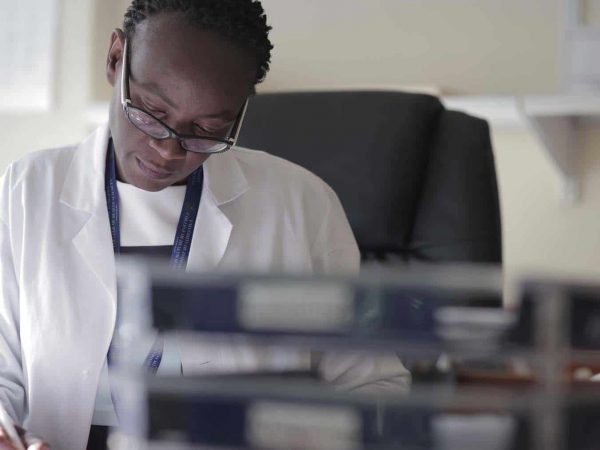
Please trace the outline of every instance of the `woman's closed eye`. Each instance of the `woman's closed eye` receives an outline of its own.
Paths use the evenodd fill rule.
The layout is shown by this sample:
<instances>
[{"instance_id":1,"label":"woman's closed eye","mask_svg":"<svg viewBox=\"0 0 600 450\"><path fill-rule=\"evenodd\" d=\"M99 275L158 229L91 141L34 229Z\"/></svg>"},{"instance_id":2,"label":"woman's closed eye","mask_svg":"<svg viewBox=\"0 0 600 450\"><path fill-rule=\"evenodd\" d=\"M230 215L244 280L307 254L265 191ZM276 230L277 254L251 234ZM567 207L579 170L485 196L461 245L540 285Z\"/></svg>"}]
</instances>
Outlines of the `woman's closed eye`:
<instances>
[{"instance_id":1,"label":"woman's closed eye","mask_svg":"<svg viewBox=\"0 0 600 450\"><path fill-rule=\"evenodd\" d=\"M200 125L196 124L196 133L200 135L219 136L225 135L227 133L228 129L231 125L229 124L214 126Z\"/></svg>"},{"instance_id":2,"label":"woman's closed eye","mask_svg":"<svg viewBox=\"0 0 600 450\"><path fill-rule=\"evenodd\" d=\"M156 116L165 116L167 113L163 110L156 106L154 106L145 102L144 103L144 107L147 111Z\"/></svg>"}]
</instances>

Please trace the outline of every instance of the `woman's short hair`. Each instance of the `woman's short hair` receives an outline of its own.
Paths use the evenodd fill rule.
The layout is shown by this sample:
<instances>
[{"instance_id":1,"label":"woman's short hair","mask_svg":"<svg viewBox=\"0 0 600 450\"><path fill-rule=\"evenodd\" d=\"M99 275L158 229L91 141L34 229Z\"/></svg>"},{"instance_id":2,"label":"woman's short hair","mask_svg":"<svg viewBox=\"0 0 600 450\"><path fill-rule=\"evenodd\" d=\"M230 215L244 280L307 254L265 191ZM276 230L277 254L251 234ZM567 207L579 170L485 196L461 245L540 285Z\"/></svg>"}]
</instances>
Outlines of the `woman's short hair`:
<instances>
[{"instance_id":1,"label":"woman's short hair","mask_svg":"<svg viewBox=\"0 0 600 450\"><path fill-rule=\"evenodd\" d=\"M148 18L161 13L170 12L181 13L188 22L205 30L214 32L255 55L257 64L256 84L264 80L269 69L272 46L268 36L271 29L267 24L267 19L260 1L256 0L133 0L125 14L123 27L126 36L130 38L135 34L136 26Z\"/></svg>"}]
</instances>

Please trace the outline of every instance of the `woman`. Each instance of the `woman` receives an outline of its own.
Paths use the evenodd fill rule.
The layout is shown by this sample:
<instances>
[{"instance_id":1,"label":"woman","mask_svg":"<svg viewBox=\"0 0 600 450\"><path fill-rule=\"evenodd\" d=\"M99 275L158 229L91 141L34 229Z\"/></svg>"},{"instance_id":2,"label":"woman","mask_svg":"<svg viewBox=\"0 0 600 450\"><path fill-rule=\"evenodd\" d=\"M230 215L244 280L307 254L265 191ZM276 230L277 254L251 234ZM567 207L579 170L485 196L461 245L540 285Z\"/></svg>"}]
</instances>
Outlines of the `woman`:
<instances>
[{"instance_id":1,"label":"woman","mask_svg":"<svg viewBox=\"0 0 600 450\"><path fill-rule=\"evenodd\" d=\"M332 190L314 175L288 162L264 153L236 148L231 150L242 121L247 100L268 70L271 46L265 17L260 2L252 0L134 0L125 16L124 30L113 31L105 75L113 88L108 126L102 127L78 146L39 152L28 156L10 166L0 182L0 256L0 405L16 423L45 439L55 449L75 450L104 444L106 426L116 425L108 383L107 356L114 328L116 305L114 253L139 253L169 256L176 266L190 270L300 271L357 272L359 254L341 205ZM325 355L320 369L325 379L348 388L406 388L408 374L394 354L386 359L359 355L347 358ZM157 363L179 357L184 371L188 362L180 355L161 353ZM1 448L13 448L6 437L0 437Z\"/></svg>"}]
</instances>

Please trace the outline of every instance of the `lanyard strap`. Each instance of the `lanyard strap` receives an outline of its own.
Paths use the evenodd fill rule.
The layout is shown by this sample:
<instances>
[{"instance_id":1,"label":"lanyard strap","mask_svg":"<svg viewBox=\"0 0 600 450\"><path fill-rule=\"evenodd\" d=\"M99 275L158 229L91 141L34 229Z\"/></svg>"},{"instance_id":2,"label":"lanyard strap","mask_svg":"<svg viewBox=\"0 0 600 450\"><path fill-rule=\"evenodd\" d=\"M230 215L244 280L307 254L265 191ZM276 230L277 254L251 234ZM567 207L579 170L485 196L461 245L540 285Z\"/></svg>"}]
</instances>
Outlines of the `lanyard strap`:
<instances>
[{"instance_id":1,"label":"lanyard strap","mask_svg":"<svg viewBox=\"0 0 600 450\"><path fill-rule=\"evenodd\" d=\"M177 269L185 269L186 267L202 194L203 176L203 170L202 166L188 177L186 192L177 228L170 260L173 267ZM121 241L120 236L120 221L118 195L116 176L116 166L114 146L111 139L108 151L105 178L105 189L114 253L120 254Z\"/></svg>"},{"instance_id":2,"label":"lanyard strap","mask_svg":"<svg viewBox=\"0 0 600 450\"><path fill-rule=\"evenodd\" d=\"M185 197L177 228L170 260L172 266L176 269L185 270L189 256L190 248L202 194L203 176L203 170L202 166L188 177ZM107 156L105 176L105 189L113 246L115 255L120 254L121 248L119 206L116 176L116 164L114 146L111 138L109 145ZM150 373L156 373L161 362L163 351L163 341L158 337L146 359L144 364ZM111 348L109 349L109 365L110 361Z\"/></svg>"}]
</instances>

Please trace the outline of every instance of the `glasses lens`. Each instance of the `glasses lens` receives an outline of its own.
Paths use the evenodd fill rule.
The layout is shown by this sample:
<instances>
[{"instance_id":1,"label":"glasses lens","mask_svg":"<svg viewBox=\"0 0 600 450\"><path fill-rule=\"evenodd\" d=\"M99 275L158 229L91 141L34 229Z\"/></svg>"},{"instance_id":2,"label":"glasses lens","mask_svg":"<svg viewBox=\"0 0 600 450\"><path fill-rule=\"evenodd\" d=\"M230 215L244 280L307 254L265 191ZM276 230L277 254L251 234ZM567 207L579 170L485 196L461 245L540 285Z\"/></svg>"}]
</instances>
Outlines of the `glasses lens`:
<instances>
[{"instance_id":1,"label":"glasses lens","mask_svg":"<svg viewBox=\"0 0 600 450\"><path fill-rule=\"evenodd\" d=\"M187 150L192 152L203 153L216 153L224 151L228 149L229 145L225 143L199 138L187 138L181 141L182 147Z\"/></svg>"},{"instance_id":2,"label":"glasses lens","mask_svg":"<svg viewBox=\"0 0 600 450\"><path fill-rule=\"evenodd\" d=\"M128 107L126 111L129 119L132 124L141 131L146 134L157 139L164 139L170 136L170 133L159 121L143 111L133 107Z\"/></svg>"}]
</instances>

